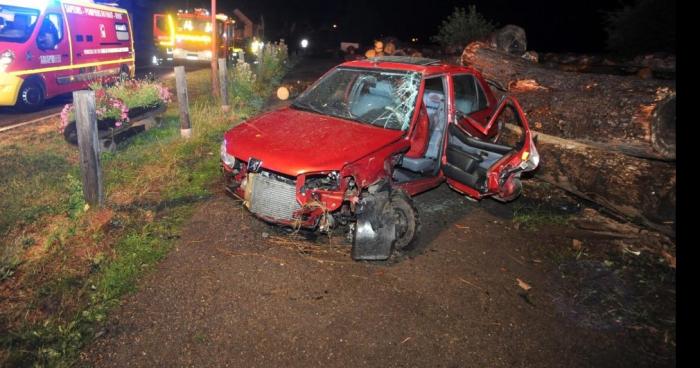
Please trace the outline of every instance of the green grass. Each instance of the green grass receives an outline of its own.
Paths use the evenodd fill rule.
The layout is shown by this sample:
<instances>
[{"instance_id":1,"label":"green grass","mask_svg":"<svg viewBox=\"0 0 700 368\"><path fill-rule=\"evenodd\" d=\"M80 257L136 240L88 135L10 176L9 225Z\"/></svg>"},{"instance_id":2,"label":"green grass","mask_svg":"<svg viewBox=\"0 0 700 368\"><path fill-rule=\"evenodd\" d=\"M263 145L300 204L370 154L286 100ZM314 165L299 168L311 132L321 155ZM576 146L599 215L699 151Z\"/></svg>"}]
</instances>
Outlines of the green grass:
<instances>
[{"instance_id":1,"label":"green grass","mask_svg":"<svg viewBox=\"0 0 700 368\"><path fill-rule=\"evenodd\" d=\"M556 209L539 206L530 206L520 204L522 205L516 205L514 212L513 222L525 229L532 230L536 230L542 227L554 225L567 225L570 217L569 214L562 213Z\"/></svg>"},{"instance_id":2,"label":"green grass","mask_svg":"<svg viewBox=\"0 0 700 368\"><path fill-rule=\"evenodd\" d=\"M19 145L2 147L0 165L0 205L10 210L0 213L0 234L6 235L0 244L0 277L9 278L20 268L24 290L32 296L25 307L28 312L51 306L53 312L34 322L19 322L22 310L0 311L0 329L8 330L0 335L0 366L34 366L61 367L74 365L82 348L92 339L109 313L124 294L134 290L138 278L166 255L178 239L180 229L199 201L211 196L219 177L219 146L224 132L242 117L255 113L262 105L263 98L272 91L274 84L254 85L255 105L240 104L235 112L238 119L223 113L210 95L209 70L188 73L189 90L208 92L190 95L193 138L181 139L177 107L174 103L166 112L162 127L145 132L121 144L116 154L103 154L101 158L109 218L109 233L89 225L100 213L94 209L85 211L77 164L77 151L66 144L58 134L53 134L45 145ZM37 245L39 234L45 254L42 258L22 263L23 249ZM88 262L74 254L77 249L95 250ZM63 222L52 222L51 215L60 216ZM41 231L31 227L32 222L42 224Z\"/></svg>"}]
</instances>

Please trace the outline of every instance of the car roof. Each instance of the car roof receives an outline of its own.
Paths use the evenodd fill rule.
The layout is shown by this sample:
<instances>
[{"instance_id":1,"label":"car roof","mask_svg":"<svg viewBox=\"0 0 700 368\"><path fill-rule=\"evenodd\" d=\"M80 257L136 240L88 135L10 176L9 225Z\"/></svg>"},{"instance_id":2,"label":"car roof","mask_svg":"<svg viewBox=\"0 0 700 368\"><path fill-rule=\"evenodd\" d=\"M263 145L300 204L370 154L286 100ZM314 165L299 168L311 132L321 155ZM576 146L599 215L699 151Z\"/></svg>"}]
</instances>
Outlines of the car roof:
<instances>
[{"instance_id":1,"label":"car roof","mask_svg":"<svg viewBox=\"0 0 700 368\"><path fill-rule=\"evenodd\" d=\"M477 73L479 72L470 67L450 64L440 60L420 57L398 56L384 56L346 62L340 65L340 67L353 67L379 69L401 70L418 72L424 74L432 74L448 72L463 72L468 71Z\"/></svg>"}]
</instances>

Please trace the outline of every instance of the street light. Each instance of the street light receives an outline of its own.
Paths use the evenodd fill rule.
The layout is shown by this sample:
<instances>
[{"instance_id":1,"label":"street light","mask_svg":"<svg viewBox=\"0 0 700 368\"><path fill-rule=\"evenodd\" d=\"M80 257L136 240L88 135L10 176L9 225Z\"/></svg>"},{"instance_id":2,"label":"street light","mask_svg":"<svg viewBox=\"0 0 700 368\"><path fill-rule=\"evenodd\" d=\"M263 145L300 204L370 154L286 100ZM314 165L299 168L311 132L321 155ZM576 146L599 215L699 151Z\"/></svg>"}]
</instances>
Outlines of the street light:
<instances>
[{"instance_id":1,"label":"street light","mask_svg":"<svg viewBox=\"0 0 700 368\"><path fill-rule=\"evenodd\" d=\"M300 43L301 47L305 49L308 47L309 43L308 39L304 38L306 39L302 39Z\"/></svg>"}]
</instances>

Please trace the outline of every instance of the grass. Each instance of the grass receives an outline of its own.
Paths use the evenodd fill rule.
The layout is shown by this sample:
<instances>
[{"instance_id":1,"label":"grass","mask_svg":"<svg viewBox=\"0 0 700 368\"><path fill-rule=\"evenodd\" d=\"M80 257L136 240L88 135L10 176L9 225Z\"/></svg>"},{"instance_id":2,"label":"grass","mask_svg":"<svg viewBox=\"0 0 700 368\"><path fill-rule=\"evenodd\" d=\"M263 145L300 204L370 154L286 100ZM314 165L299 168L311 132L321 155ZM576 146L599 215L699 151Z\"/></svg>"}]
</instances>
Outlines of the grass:
<instances>
[{"instance_id":1,"label":"grass","mask_svg":"<svg viewBox=\"0 0 700 368\"><path fill-rule=\"evenodd\" d=\"M120 144L116 154L101 154L107 206L101 209L85 207L79 176L77 149L66 144L56 130L45 132L40 144L27 144L26 140L37 139L33 133L24 139L0 143L0 229L0 281L9 283L0 296L0 347L0 366L44 366L59 367L75 365L82 347L94 337L112 307L118 304L122 295L135 289L137 279L166 255L178 239L181 226L190 216L196 204L212 195L220 176L218 150L223 133L238 121L258 111L264 98L272 92L275 84L252 81L248 98L259 102L247 104L241 98L234 114L224 114L209 94L209 70L188 73L189 90L208 92L190 95L193 136L188 140L180 138L179 121L176 104L169 107L160 128L147 131ZM13 303L7 302L9 296L13 296Z\"/></svg>"},{"instance_id":2,"label":"grass","mask_svg":"<svg viewBox=\"0 0 700 368\"><path fill-rule=\"evenodd\" d=\"M536 230L544 226L559 225L567 225L571 214L562 213L553 208L545 207L538 205L532 206L525 204L515 205L514 212L513 222L523 228L530 230Z\"/></svg>"}]
</instances>

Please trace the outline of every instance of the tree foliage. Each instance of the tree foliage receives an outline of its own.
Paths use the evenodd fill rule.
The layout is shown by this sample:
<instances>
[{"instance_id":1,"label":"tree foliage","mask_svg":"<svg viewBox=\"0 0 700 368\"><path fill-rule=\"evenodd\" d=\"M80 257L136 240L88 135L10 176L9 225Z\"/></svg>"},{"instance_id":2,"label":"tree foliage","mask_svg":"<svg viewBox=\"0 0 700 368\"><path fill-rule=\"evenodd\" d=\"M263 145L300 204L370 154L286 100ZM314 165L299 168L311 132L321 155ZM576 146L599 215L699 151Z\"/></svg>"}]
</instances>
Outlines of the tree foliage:
<instances>
[{"instance_id":1,"label":"tree foliage","mask_svg":"<svg viewBox=\"0 0 700 368\"><path fill-rule=\"evenodd\" d=\"M444 20L438 30L438 34L433 37L434 41L439 43L444 47L448 48L455 47L462 47L471 42L485 37L495 30L496 25L477 12L475 5L470 5L468 11L460 7L455 7L453 13Z\"/></svg>"},{"instance_id":2,"label":"tree foliage","mask_svg":"<svg viewBox=\"0 0 700 368\"><path fill-rule=\"evenodd\" d=\"M607 46L611 51L623 54L636 54L650 52L663 51L675 53L676 43L676 8L675 1L653 0L635 0L633 4L625 6L621 9L606 13L606 30L608 34Z\"/></svg>"}]
</instances>

